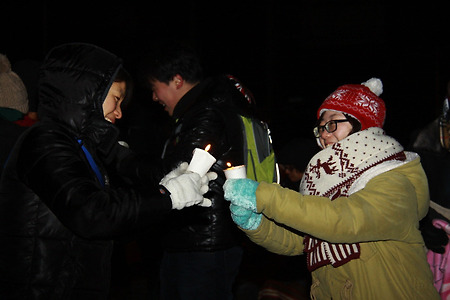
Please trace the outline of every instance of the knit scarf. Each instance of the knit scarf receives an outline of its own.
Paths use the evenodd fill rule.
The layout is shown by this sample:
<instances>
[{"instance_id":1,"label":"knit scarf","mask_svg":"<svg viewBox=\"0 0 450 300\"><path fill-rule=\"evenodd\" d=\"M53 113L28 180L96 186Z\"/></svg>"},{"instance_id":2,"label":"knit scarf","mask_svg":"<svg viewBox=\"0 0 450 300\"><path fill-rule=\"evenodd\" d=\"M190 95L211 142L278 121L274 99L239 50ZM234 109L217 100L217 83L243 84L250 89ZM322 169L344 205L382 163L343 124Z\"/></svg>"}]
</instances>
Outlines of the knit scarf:
<instances>
[{"instance_id":1,"label":"knit scarf","mask_svg":"<svg viewBox=\"0 0 450 300\"><path fill-rule=\"evenodd\" d=\"M300 194L328 197L332 201L339 197L346 197L363 188L370 179L380 174L397 167L406 162L406 156L402 146L393 138L386 135L382 128L373 127L353 134L316 154L310 161L300 184ZM329 264L335 267L341 266L349 261L360 257L360 243L350 244L340 244L330 243L307 235L304 240L308 269L312 271L322 266Z\"/></svg>"}]
</instances>

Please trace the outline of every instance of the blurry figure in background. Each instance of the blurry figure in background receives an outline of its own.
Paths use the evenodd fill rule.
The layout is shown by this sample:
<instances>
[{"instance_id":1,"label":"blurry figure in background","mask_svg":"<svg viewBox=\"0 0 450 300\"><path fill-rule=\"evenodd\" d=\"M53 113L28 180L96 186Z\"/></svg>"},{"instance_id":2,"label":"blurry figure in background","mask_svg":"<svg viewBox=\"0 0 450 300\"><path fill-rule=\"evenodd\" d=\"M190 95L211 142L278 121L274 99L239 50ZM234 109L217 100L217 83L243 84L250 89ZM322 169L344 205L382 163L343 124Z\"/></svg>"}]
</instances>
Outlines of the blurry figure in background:
<instances>
[{"instance_id":1,"label":"blurry figure in background","mask_svg":"<svg viewBox=\"0 0 450 300\"><path fill-rule=\"evenodd\" d=\"M28 97L26 88L22 80L16 73L12 71L10 62L6 56L0 53L0 113L3 118L12 121L17 121L23 119L23 116L28 113L29 106L28 103Z\"/></svg>"},{"instance_id":2,"label":"blurry figure in background","mask_svg":"<svg viewBox=\"0 0 450 300\"><path fill-rule=\"evenodd\" d=\"M283 174L283 178L280 183L281 186L289 188L298 191L300 182L310 159L320 150L315 140L306 138L294 138L285 145L277 155L277 159L280 167L280 173Z\"/></svg>"},{"instance_id":3,"label":"blurry figure in background","mask_svg":"<svg viewBox=\"0 0 450 300\"><path fill-rule=\"evenodd\" d=\"M301 182L299 193L275 184L258 183L249 179L228 179L224 186L225 198L231 201L230 208L234 222L256 243L275 253L292 256L306 253L308 268L312 275L311 299L440 299L433 283L433 276L427 261L423 238L419 229L419 222L428 212L429 196L426 176L417 153L407 151L393 138L387 135L382 128L384 123L386 112L384 101L379 96L383 90L381 79L373 78L361 84L349 84L341 86L326 98L317 111L318 122L313 132L322 148L310 161Z\"/></svg>"},{"instance_id":4,"label":"blurry figure in background","mask_svg":"<svg viewBox=\"0 0 450 300\"><path fill-rule=\"evenodd\" d=\"M24 121L29 109L28 97L26 88L22 80L16 73L12 71L10 62L6 56L0 53L0 145L0 175L3 170L4 164L13 146L20 135L30 124Z\"/></svg>"},{"instance_id":5,"label":"blurry figure in background","mask_svg":"<svg viewBox=\"0 0 450 300\"><path fill-rule=\"evenodd\" d=\"M450 209L450 147L449 143L450 131L450 125L449 102L447 98L443 101L443 107L442 114L425 127L414 134L410 148L420 155L422 164L428 179L430 194L430 209L428 215L421 222L421 229L423 233L427 248L437 253L443 253L444 248L448 241L446 235L442 229L438 230L431 224L433 219L440 218L449 221L446 210Z\"/></svg>"},{"instance_id":6,"label":"blurry figure in background","mask_svg":"<svg viewBox=\"0 0 450 300\"><path fill-rule=\"evenodd\" d=\"M38 84L39 72L42 62L37 60L29 59L23 59L13 63L13 69L19 76L22 80L27 90L29 107L28 112L25 117L23 122L25 123L32 124L39 120L37 113L38 111Z\"/></svg>"},{"instance_id":7,"label":"blurry figure in background","mask_svg":"<svg viewBox=\"0 0 450 300\"><path fill-rule=\"evenodd\" d=\"M107 299L111 275L111 258L114 238L143 230L153 225L155 216L203 202L203 194L208 191L209 177L186 172L187 163L181 164L165 176L158 187L151 186L146 190L114 185L107 171L110 156L118 148L118 130L114 124L116 120L121 118L121 103L129 96L128 89L129 78L122 65L122 60L106 50L90 44L71 43L58 46L52 49L45 58L39 82L39 122L25 131L18 139L5 166L0 183L0 299Z\"/></svg>"},{"instance_id":8,"label":"blurry figure in background","mask_svg":"<svg viewBox=\"0 0 450 300\"><path fill-rule=\"evenodd\" d=\"M449 107L450 87L450 82L449 80L447 97L443 103L441 115L435 119L424 128L414 134L410 148L420 155L422 164L428 179L430 192L430 208L428 214L420 223L420 228L426 245L428 249L428 261L434 274L435 286L440 293L442 299L446 299L450 294L450 250L449 240L450 225L450 116Z\"/></svg>"}]
</instances>

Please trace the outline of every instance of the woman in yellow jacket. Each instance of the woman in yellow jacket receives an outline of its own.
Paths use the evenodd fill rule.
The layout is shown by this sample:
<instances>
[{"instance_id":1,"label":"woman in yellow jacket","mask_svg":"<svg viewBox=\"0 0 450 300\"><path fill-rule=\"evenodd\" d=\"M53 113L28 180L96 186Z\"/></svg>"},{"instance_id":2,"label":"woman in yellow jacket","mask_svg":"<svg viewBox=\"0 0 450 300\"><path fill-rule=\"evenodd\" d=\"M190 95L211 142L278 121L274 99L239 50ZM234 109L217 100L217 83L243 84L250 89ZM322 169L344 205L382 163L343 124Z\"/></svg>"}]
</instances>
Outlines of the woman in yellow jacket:
<instances>
[{"instance_id":1,"label":"woman in yellow jacket","mask_svg":"<svg viewBox=\"0 0 450 300\"><path fill-rule=\"evenodd\" d=\"M429 199L427 179L417 154L405 151L395 139L386 135L382 128L386 111L384 102L379 96L382 92L382 84L379 79L373 78L362 84L349 84L341 86L324 100L317 113L318 124L313 131L322 150L311 159L300 185L300 193L282 187L276 184L260 183L247 179L228 179L224 186L225 198L231 202L230 208L233 220L249 237L252 241L275 253L292 256L306 253L308 268L312 273L311 299L440 299L433 285L431 271L426 259L426 251L419 227L419 220L426 215L429 205Z\"/></svg>"}]
</instances>

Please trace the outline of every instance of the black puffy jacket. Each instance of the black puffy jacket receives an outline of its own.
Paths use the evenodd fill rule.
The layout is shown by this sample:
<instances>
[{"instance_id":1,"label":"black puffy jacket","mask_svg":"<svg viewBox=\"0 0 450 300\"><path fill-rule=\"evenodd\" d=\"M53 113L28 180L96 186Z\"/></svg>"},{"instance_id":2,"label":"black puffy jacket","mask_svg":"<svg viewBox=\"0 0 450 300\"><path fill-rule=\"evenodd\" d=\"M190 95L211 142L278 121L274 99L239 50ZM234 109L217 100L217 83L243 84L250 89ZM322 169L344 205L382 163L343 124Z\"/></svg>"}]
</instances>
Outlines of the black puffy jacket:
<instances>
[{"instance_id":1,"label":"black puffy jacket","mask_svg":"<svg viewBox=\"0 0 450 300\"><path fill-rule=\"evenodd\" d=\"M182 97L174 109L173 117L176 121L175 128L166 145L162 160L157 161L149 159L137 162L130 159L123 162L121 170L133 179L148 182L152 179L157 181L168 171L181 162L190 162L194 148L204 148L211 143L210 153L218 160L210 169L218 174L218 179L210 182L210 191L204 196L212 200L212 207L193 206L179 211L171 211L163 227L164 246L165 251L212 251L226 249L240 244L241 233L231 219L229 207L229 202L224 200L222 185L225 181L225 176L223 172L228 161L234 166L244 164L242 127L239 115L251 116L254 112L252 106L226 76L218 76L203 80Z\"/></svg>"},{"instance_id":2,"label":"black puffy jacket","mask_svg":"<svg viewBox=\"0 0 450 300\"><path fill-rule=\"evenodd\" d=\"M122 61L114 55L98 47L84 44L66 44L53 49L46 57L40 75L39 113L41 121L30 128L19 138L5 167L0 184L0 299L106 299L109 289L112 246L112 238L149 225L154 214L172 209L170 198L156 193L145 198L132 190L110 187L106 173L98 154L107 152L116 141L117 129L103 118L102 104ZM105 181L102 186L78 141L82 142L93 157Z\"/></svg>"}]
</instances>

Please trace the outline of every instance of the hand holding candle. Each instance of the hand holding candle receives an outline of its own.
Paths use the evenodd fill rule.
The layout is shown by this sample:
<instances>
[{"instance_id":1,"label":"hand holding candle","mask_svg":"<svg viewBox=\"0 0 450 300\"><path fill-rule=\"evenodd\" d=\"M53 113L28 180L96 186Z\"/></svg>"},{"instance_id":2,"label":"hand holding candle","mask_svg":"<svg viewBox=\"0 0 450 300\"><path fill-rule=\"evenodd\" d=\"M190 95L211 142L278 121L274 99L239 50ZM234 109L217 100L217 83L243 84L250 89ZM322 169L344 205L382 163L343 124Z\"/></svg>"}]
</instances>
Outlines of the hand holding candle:
<instances>
[{"instance_id":1,"label":"hand holding candle","mask_svg":"<svg viewBox=\"0 0 450 300\"><path fill-rule=\"evenodd\" d=\"M206 174L211 167L216 161L216 159L209 153L208 152L211 146L209 143L204 150L199 148L195 148L193 154L193 156L191 160L187 169L187 171L189 171L194 172L198 174L202 177Z\"/></svg>"},{"instance_id":2,"label":"hand holding candle","mask_svg":"<svg viewBox=\"0 0 450 300\"><path fill-rule=\"evenodd\" d=\"M224 170L225 175L227 179L231 179L246 178L246 169L245 165L241 165L233 167L232 167L230 162L227 162L227 164L228 168Z\"/></svg>"}]
</instances>

